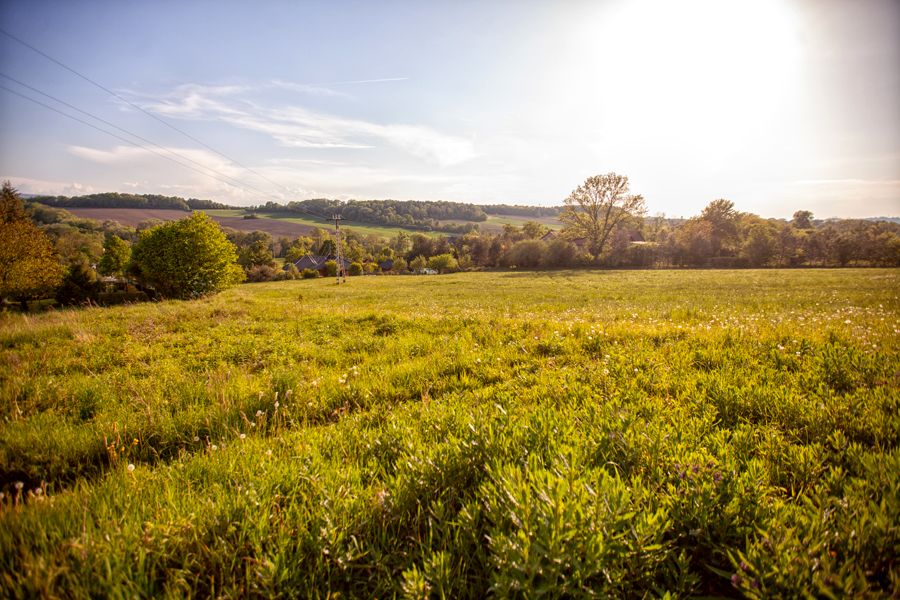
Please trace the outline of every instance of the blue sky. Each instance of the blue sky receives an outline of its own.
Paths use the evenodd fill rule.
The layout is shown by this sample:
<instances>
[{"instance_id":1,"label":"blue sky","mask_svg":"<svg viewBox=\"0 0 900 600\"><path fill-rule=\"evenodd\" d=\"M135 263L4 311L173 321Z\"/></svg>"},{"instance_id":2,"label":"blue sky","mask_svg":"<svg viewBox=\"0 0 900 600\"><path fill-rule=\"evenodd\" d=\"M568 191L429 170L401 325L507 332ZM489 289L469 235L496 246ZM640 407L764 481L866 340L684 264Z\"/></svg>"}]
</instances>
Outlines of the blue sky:
<instances>
[{"instance_id":1,"label":"blue sky","mask_svg":"<svg viewBox=\"0 0 900 600\"><path fill-rule=\"evenodd\" d=\"M117 191L209 198L242 205L316 197L453 200L480 203L557 204L589 175L613 171L629 175L633 192L644 194L650 212L690 217L715 198L729 198L742 210L780 218L805 208L820 217L900 215L900 4L889 1L767 0L728 2L722 0L569 2L246 2L6 1L0 4L0 27L190 135L192 140L1 34L0 72L158 144L133 146L0 89L0 174L24 192L68 194ZM92 120L2 76L0 85L87 120ZM202 173L173 163L159 153L192 165Z\"/></svg>"}]
</instances>

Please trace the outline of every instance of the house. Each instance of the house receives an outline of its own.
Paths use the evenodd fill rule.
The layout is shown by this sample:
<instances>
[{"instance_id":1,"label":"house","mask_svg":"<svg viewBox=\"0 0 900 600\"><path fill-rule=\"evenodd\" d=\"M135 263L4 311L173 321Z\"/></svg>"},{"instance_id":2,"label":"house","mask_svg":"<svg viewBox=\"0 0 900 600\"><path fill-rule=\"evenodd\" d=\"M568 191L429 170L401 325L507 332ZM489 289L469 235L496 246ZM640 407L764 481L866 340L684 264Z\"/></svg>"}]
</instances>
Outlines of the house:
<instances>
[{"instance_id":1,"label":"house","mask_svg":"<svg viewBox=\"0 0 900 600\"><path fill-rule=\"evenodd\" d=\"M337 259L332 255L327 256L323 255L309 255L309 254L292 263L300 271L307 269L317 271L320 275L325 276L326 272L325 263L329 261L336 261ZM342 259L343 269L349 271L350 261L346 259ZM283 269L288 269L290 264L286 264Z\"/></svg>"}]
</instances>

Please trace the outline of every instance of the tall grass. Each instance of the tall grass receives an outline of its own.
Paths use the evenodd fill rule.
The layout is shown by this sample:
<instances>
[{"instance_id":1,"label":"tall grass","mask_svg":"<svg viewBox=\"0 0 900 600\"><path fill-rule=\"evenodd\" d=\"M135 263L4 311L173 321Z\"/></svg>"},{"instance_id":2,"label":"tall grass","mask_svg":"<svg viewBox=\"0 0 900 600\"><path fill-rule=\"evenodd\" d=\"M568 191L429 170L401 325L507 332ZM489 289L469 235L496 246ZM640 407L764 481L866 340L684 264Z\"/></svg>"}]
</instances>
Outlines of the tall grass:
<instances>
[{"instance_id":1,"label":"tall grass","mask_svg":"<svg viewBox=\"0 0 900 600\"><path fill-rule=\"evenodd\" d=\"M343 286L312 280L243 286L204 300L0 317L0 591L9 596L295 596L404 597L745 595L749 596L888 596L900 590L900 411L898 341L900 273L894 270L832 271L475 273L436 277L360 277Z\"/></svg>"}]
</instances>

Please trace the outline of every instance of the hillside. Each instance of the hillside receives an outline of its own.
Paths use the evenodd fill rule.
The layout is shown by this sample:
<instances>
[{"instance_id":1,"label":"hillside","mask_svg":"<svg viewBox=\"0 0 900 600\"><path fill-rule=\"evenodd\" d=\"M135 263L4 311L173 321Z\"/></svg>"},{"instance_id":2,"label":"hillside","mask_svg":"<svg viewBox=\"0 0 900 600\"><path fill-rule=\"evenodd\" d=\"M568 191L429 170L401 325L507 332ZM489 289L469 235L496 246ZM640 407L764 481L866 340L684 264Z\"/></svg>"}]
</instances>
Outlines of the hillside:
<instances>
[{"instance_id":1,"label":"hillside","mask_svg":"<svg viewBox=\"0 0 900 600\"><path fill-rule=\"evenodd\" d=\"M259 230L278 236L294 237L308 233L314 227L332 227L331 215L338 211L345 218L343 225L365 235L393 236L400 231L453 235L478 230L495 233L502 230L504 224L520 225L531 219L555 229L562 225L555 218L560 208L496 205L482 206L450 202L375 200L359 200L343 201L322 199L278 204L271 202L259 206L233 207L207 200L151 195L106 193L75 197L55 196L30 196L29 200L58 208L64 208L83 218L118 221L124 225L135 226L148 219L170 220L183 217L177 211L203 210L224 226L246 231ZM253 219L244 219L244 215L254 215Z\"/></svg>"},{"instance_id":2,"label":"hillside","mask_svg":"<svg viewBox=\"0 0 900 600\"><path fill-rule=\"evenodd\" d=\"M3 588L23 597L215 596L220 597L506 597L547 587L556 595L621 597L688 596L800 597L809 589L824 597L889 596L896 585L900 514L900 419L897 270L671 271L472 273L435 277L359 277L340 287L325 279L239 286L213 298L0 317L0 572Z\"/></svg>"}]
</instances>

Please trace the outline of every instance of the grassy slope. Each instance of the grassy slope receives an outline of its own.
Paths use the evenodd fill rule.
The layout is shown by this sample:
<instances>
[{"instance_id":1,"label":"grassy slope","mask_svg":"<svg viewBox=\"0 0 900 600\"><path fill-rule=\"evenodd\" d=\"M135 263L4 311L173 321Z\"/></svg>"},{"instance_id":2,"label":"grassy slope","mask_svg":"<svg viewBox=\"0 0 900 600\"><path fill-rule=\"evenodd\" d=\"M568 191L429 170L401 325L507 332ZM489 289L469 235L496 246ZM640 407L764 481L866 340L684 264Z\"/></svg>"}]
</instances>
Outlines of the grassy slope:
<instances>
[{"instance_id":1,"label":"grassy slope","mask_svg":"<svg viewBox=\"0 0 900 600\"><path fill-rule=\"evenodd\" d=\"M677 594L730 593L798 595L798 589L886 593L897 584L900 543L900 420L898 336L900 272L894 270L799 271L666 271L469 274L435 277L366 277L337 288L330 279L241 286L210 299L2 318L0 328L0 474L6 496L0 510L0 589L61 595L318 594L329 589L360 597L443 592L454 598L545 587L574 596L590 589L622 597L668 588ZM41 496L27 495L43 481ZM18 497L12 482L26 484Z\"/></svg>"}]
</instances>

